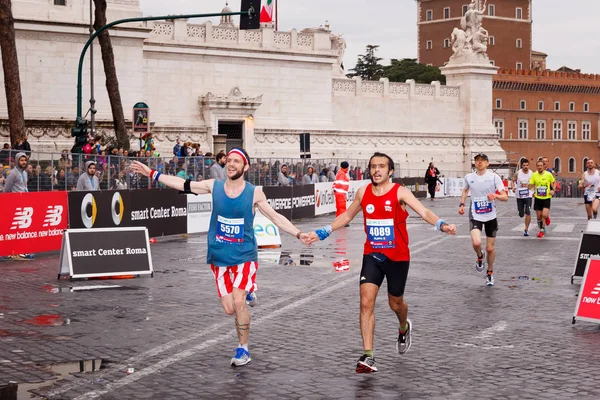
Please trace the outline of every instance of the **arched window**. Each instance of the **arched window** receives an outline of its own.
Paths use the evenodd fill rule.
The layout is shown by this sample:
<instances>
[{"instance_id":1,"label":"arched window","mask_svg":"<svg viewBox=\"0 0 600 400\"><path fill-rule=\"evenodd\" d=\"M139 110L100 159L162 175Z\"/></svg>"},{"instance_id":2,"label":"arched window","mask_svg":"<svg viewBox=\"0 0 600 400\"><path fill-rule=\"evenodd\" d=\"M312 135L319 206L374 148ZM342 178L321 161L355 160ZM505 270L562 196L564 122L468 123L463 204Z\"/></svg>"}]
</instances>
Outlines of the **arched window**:
<instances>
[{"instance_id":1,"label":"arched window","mask_svg":"<svg viewBox=\"0 0 600 400\"><path fill-rule=\"evenodd\" d=\"M575 158L571 157L570 159L569 157L568 169L569 167L569 173L575 173L576 171L576 165Z\"/></svg>"},{"instance_id":2,"label":"arched window","mask_svg":"<svg viewBox=\"0 0 600 400\"><path fill-rule=\"evenodd\" d=\"M587 165L588 157L584 157L583 160L582 167L582 171L584 171L584 173L587 169Z\"/></svg>"},{"instance_id":3,"label":"arched window","mask_svg":"<svg viewBox=\"0 0 600 400\"><path fill-rule=\"evenodd\" d=\"M554 160L554 168L553 168L555 173L559 173L561 170L561 161L559 157L556 157Z\"/></svg>"}]
</instances>

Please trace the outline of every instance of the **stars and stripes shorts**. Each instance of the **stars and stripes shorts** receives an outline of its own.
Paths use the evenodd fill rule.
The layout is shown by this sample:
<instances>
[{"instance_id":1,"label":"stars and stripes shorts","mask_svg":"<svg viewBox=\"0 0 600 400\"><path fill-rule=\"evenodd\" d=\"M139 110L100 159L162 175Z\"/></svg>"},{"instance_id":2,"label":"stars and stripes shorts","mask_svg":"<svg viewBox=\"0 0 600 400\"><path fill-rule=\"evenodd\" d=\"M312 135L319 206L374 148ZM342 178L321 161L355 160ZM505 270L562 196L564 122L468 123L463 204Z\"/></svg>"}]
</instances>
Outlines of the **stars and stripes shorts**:
<instances>
[{"instance_id":1,"label":"stars and stripes shorts","mask_svg":"<svg viewBox=\"0 0 600 400\"><path fill-rule=\"evenodd\" d=\"M234 287L249 292L256 289L256 273L258 269L258 263L253 261L233 266L220 267L220 266L211 265L211 269L214 275L219 296L219 298L232 293Z\"/></svg>"}]
</instances>

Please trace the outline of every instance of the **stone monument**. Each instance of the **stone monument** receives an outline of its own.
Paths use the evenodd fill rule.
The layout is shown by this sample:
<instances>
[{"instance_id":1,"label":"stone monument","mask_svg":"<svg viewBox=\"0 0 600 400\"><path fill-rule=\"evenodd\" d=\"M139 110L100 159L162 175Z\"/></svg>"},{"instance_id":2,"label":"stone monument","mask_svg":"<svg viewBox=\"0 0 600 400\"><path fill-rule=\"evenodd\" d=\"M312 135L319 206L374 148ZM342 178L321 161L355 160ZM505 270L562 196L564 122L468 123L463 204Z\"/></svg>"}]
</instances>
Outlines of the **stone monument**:
<instances>
[{"instance_id":1,"label":"stone monument","mask_svg":"<svg viewBox=\"0 0 600 400\"><path fill-rule=\"evenodd\" d=\"M459 27L454 28L451 36L453 53L448 63L440 69L447 78L447 86L459 86L461 91L461 101L466 111L464 131L465 135L465 159L464 170L470 169L472 155L482 151L489 156L492 163L501 163L506 160L506 156L499 143L499 137L493 125L492 109L489 102L482 102L481 99L487 98L492 99L493 76L497 73L498 68L492 65L486 52L489 35L482 25L483 13L486 6L486 1L480 9L479 0L471 0L466 13L461 19Z\"/></svg>"}]
</instances>

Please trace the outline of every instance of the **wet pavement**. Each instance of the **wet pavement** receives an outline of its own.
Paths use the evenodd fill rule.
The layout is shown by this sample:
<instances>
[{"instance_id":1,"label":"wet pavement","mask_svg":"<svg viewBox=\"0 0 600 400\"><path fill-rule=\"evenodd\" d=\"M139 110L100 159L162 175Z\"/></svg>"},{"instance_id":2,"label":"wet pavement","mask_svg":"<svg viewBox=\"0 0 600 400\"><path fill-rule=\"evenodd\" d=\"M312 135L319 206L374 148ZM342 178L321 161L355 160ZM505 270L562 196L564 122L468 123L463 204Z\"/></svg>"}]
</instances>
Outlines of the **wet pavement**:
<instances>
[{"instance_id":1,"label":"wet pavement","mask_svg":"<svg viewBox=\"0 0 600 400\"><path fill-rule=\"evenodd\" d=\"M579 284L570 285L575 253L587 219L580 199L553 199L552 222L546 239L523 238L514 198L499 207L500 223L495 271L496 287L485 287L484 276L475 271L466 218L456 215L458 199L443 199L424 203L447 221L460 224L457 237L443 236L417 218L409 218L412 260L405 298L414 327L412 348L402 358L394 352L398 321L386 302L385 289L380 293L376 310L375 355L380 372L370 375L355 374L354 366L363 349L358 324L358 283L364 238L361 215L347 228L308 249L289 235L283 237L283 248L261 251L257 278L259 305L251 309L250 365L235 370L228 364L237 343L233 320L222 312L211 271L205 264L206 236L164 238L151 246L155 278L77 281L57 280L58 256L0 263L0 386L7 381L19 381L21 392L31 388L34 394L51 399L172 399L286 398L321 399L373 398L482 399L598 398L597 377L600 372L600 330L598 325L584 322L571 325ZM298 222L300 229L316 228L332 220L331 216ZM336 272L331 263L342 256L350 260L350 271Z\"/></svg>"}]
</instances>

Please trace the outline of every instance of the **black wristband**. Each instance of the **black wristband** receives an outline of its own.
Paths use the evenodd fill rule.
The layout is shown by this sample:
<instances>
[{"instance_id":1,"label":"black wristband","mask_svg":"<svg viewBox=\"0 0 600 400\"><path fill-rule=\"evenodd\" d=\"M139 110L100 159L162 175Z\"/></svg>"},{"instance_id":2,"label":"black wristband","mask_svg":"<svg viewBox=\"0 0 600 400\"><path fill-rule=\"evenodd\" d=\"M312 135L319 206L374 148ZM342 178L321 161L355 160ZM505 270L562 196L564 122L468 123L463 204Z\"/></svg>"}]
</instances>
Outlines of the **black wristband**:
<instances>
[{"instance_id":1,"label":"black wristband","mask_svg":"<svg viewBox=\"0 0 600 400\"><path fill-rule=\"evenodd\" d=\"M463 207L466 205L464 203L460 203L459 207Z\"/></svg>"}]
</instances>

